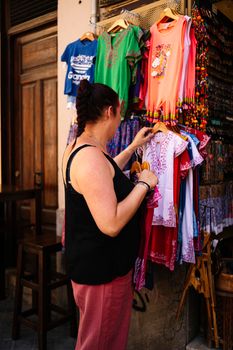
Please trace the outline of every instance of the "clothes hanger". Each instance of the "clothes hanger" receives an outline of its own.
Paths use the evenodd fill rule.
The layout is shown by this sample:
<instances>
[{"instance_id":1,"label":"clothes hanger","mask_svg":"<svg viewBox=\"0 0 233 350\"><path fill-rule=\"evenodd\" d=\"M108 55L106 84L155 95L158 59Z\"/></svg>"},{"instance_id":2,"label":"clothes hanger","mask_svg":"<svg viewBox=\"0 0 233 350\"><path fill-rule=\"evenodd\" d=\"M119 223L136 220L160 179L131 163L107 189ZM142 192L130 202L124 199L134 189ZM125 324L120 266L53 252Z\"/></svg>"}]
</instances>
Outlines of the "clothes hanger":
<instances>
[{"instance_id":1,"label":"clothes hanger","mask_svg":"<svg viewBox=\"0 0 233 350\"><path fill-rule=\"evenodd\" d=\"M152 133L154 133L154 134L158 132L159 131L160 131L166 134L166 132L167 134L169 130L168 129L164 123L159 121L160 122L158 122L154 125L152 129Z\"/></svg>"},{"instance_id":2,"label":"clothes hanger","mask_svg":"<svg viewBox=\"0 0 233 350\"><path fill-rule=\"evenodd\" d=\"M80 40L83 41L85 40L94 41L96 38L95 34L92 32L86 32L81 36Z\"/></svg>"},{"instance_id":3,"label":"clothes hanger","mask_svg":"<svg viewBox=\"0 0 233 350\"><path fill-rule=\"evenodd\" d=\"M135 13L126 9L123 8L121 11L120 15L122 19L124 19L129 22L128 23L133 25L140 26L141 20L141 16L137 13Z\"/></svg>"},{"instance_id":4,"label":"clothes hanger","mask_svg":"<svg viewBox=\"0 0 233 350\"><path fill-rule=\"evenodd\" d=\"M149 170L150 170L150 166L149 162L145 161L142 162L142 164L138 161L134 161L132 164L130 171L131 175L133 173L141 173L143 169L144 170L146 169Z\"/></svg>"},{"instance_id":5,"label":"clothes hanger","mask_svg":"<svg viewBox=\"0 0 233 350\"><path fill-rule=\"evenodd\" d=\"M124 19L119 19L115 21L110 27L107 31L108 33L112 32L116 32L120 30L121 29L127 29L129 25L128 21Z\"/></svg>"},{"instance_id":6,"label":"clothes hanger","mask_svg":"<svg viewBox=\"0 0 233 350\"><path fill-rule=\"evenodd\" d=\"M179 16L175 14L171 8L166 8L162 13L159 20L158 19L157 24L161 23L166 22L170 19L173 20L178 20L179 18Z\"/></svg>"},{"instance_id":7,"label":"clothes hanger","mask_svg":"<svg viewBox=\"0 0 233 350\"><path fill-rule=\"evenodd\" d=\"M134 173L141 173L142 169L141 170L141 165L139 161L134 161L131 166L130 172L131 174Z\"/></svg>"},{"instance_id":8,"label":"clothes hanger","mask_svg":"<svg viewBox=\"0 0 233 350\"><path fill-rule=\"evenodd\" d=\"M179 127L176 125L173 126L169 125L166 127L175 134L181 138L186 141L188 140L188 137L184 135L181 134L180 131Z\"/></svg>"}]
</instances>

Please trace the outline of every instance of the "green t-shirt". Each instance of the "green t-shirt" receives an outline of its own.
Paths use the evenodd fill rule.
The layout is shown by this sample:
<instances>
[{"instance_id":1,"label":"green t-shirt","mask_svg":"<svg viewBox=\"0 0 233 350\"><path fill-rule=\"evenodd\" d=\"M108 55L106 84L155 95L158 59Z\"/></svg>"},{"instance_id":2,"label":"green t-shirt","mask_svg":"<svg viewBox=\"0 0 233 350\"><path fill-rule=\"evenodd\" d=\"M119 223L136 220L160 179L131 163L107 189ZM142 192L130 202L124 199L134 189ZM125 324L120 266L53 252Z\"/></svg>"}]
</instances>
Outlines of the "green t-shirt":
<instances>
[{"instance_id":1,"label":"green t-shirt","mask_svg":"<svg viewBox=\"0 0 233 350\"><path fill-rule=\"evenodd\" d=\"M135 76L137 62L141 59L141 51L138 42L138 34L134 27L130 25L128 28L116 33L111 33L105 32L98 38L97 55L95 69L95 82L106 84L118 93L120 101L124 103L121 113L122 118L127 111L128 103L129 87Z\"/></svg>"}]
</instances>

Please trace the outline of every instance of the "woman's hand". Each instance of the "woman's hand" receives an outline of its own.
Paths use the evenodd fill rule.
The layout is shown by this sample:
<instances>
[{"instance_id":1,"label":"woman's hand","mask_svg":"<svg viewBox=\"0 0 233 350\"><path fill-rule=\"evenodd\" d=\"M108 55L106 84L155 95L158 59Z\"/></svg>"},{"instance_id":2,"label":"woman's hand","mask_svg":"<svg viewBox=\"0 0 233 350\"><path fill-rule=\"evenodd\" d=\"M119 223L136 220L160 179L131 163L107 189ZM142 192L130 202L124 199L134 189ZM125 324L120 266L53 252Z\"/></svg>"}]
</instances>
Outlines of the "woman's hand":
<instances>
[{"instance_id":1,"label":"woman's hand","mask_svg":"<svg viewBox=\"0 0 233 350\"><path fill-rule=\"evenodd\" d=\"M143 181L147 183L150 187L150 189L154 189L154 188L158 183L158 178L152 171L145 169L138 175L138 181Z\"/></svg>"},{"instance_id":2,"label":"woman's hand","mask_svg":"<svg viewBox=\"0 0 233 350\"><path fill-rule=\"evenodd\" d=\"M150 140L154 135L151 131L153 129L148 127L143 127L136 135L134 139L130 145L134 150L135 151L138 147L142 146L142 145Z\"/></svg>"}]
</instances>

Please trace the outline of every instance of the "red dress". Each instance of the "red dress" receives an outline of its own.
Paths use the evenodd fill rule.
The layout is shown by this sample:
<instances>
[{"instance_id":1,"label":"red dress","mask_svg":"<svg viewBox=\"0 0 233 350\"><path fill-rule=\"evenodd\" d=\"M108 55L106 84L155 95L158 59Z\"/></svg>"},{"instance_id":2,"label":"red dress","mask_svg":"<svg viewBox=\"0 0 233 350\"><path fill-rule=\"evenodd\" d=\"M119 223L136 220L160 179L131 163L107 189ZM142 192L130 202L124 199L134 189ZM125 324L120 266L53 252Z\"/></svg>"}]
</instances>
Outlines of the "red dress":
<instances>
[{"instance_id":1,"label":"red dress","mask_svg":"<svg viewBox=\"0 0 233 350\"><path fill-rule=\"evenodd\" d=\"M179 199L181 179L186 178L188 170L191 166L190 160L187 149L182 153L182 154L174 159L174 203L176 214L177 223L176 227L152 226L151 233L151 240L149 250L149 259L153 262L164 265L172 271L174 270L177 252L178 232L178 221L179 203Z\"/></svg>"}]
</instances>

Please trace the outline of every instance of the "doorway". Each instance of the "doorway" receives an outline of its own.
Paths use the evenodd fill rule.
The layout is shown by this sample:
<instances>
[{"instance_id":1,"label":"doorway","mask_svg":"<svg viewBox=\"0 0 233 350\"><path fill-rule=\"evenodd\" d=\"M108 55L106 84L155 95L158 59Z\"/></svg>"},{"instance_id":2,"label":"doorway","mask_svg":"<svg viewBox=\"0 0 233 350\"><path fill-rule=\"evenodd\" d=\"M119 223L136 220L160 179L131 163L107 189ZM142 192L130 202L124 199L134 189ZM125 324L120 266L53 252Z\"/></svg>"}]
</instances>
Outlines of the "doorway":
<instances>
[{"instance_id":1,"label":"doorway","mask_svg":"<svg viewBox=\"0 0 233 350\"><path fill-rule=\"evenodd\" d=\"M21 34L14 39L14 109L14 159L13 174L15 184L25 187L33 187L35 182L42 186L42 225L47 225L50 229L55 230L56 216L56 211L58 204L58 182L57 119L57 32L56 25L27 34ZM20 215L24 218L30 218L30 206L25 202L20 208Z\"/></svg>"}]
</instances>

